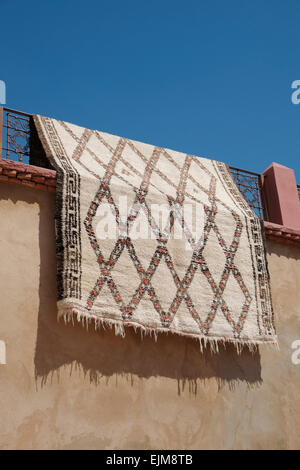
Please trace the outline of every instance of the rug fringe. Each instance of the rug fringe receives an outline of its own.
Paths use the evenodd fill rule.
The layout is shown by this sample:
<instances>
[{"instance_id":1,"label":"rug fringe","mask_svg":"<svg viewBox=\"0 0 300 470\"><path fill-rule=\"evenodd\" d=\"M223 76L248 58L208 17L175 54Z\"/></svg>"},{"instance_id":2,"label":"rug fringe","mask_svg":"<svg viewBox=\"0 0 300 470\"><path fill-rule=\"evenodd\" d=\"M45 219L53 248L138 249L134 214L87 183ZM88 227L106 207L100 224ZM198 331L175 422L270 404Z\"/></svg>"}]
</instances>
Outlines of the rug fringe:
<instances>
[{"instance_id":1,"label":"rug fringe","mask_svg":"<svg viewBox=\"0 0 300 470\"><path fill-rule=\"evenodd\" d=\"M137 334L140 330L141 338L142 340L144 336L153 336L156 342L158 338L158 334L173 334L186 337L189 337L199 341L199 343L201 354L209 346L211 353L219 353L219 346L221 345L226 348L226 345L233 344L239 356L246 346L252 354L257 351L259 345L266 344L273 347L279 351L279 347L277 337L267 340L230 339L223 337L219 337L213 336L209 337L186 333L182 333L169 329L145 327L138 323L129 321L104 318L91 314L88 314L84 311L70 307L69 308L64 305L58 312L58 321L63 318L65 324L70 323L74 326L76 321L82 325L88 331L90 324L94 324L95 332L103 327L104 331L107 327L112 330L114 328L116 336L120 336L125 339L126 333L126 327L131 327Z\"/></svg>"}]
</instances>

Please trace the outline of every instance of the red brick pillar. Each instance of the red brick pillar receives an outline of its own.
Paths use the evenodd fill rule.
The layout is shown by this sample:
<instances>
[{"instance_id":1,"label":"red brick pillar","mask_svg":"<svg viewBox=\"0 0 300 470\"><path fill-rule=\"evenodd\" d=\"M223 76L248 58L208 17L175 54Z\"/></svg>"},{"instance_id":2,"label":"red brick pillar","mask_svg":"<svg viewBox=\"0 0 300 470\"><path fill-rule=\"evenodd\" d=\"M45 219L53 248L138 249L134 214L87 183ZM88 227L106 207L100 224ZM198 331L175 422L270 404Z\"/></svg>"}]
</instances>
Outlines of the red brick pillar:
<instances>
[{"instance_id":1,"label":"red brick pillar","mask_svg":"<svg viewBox=\"0 0 300 470\"><path fill-rule=\"evenodd\" d=\"M264 193L267 205L268 213L268 221L277 224L287 227L294 230L300 230L300 205L295 175L293 170L284 166L273 162L263 173L263 183Z\"/></svg>"}]
</instances>

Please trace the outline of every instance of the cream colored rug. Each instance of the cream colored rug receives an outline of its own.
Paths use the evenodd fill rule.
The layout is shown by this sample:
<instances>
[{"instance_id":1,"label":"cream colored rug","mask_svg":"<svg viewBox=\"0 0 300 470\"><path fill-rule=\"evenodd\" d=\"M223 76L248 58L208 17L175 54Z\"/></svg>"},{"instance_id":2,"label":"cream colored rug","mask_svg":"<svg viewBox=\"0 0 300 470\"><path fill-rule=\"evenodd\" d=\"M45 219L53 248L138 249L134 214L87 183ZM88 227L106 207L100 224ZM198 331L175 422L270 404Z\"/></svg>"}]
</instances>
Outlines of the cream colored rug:
<instances>
[{"instance_id":1,"label":"cream colored rug","mask_svg":"<svg viewBox=\"0 0 300 470\"><path fill-rule=\"evenodd\" d=\"M66 320L81 321L86 325L113 326L117 334L125 335L127 326L146 334L172 333L199 339L201 347L208 342L217 351L219 342L233 342L239 350L245 343L251 350L257 343L276 343L268 275L260 221L241 196L226 165L219 162L149 145L40 116L34 116L37 130L48 157L57 171L57 212L56 216L58 277L58 315Z\"/></svg>"}]
</instances>

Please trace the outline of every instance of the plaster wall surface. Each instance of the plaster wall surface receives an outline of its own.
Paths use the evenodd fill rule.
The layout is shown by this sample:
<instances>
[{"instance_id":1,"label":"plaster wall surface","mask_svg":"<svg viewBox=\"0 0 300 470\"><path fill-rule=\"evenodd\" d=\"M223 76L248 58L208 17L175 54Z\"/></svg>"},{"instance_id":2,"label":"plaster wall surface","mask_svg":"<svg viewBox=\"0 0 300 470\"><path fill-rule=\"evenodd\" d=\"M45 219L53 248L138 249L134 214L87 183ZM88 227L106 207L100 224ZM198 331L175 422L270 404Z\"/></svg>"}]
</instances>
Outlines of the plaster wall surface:
<instances>
[{"instance_id":1,"label":"plaster wall surface","mask_svg":"<svg viewBox=\"0 0 300 470\"><path fill-rule=\"evenodd\" d=\"M202 354L196 341L173 336L159 336L157 343L149 336L141 340L140 336L129 330L124 340L108 330L98 332L85 330L80 326L58 324L56 320L56 273L54 216L55 194L23 188L12 184L0 183L0 339L6 345L6 364L0 364L0 449L300 449L300 366L292 363L292 342L300 338L300 249L268 241L267 250L276 323L280 346L280 352L263 345L254 356L245 350L240 356L229 346L216 356L207 351Z\"/></svg>"}]
</instances>

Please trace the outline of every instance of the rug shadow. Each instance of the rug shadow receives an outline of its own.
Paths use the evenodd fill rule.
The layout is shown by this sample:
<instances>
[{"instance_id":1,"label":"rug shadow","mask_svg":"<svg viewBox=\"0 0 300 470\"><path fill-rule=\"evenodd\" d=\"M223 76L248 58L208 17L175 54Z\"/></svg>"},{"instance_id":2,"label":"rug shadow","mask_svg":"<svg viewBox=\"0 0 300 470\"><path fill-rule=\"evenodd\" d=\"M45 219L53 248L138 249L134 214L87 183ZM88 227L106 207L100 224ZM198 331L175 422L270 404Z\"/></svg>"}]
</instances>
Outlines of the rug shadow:
<instances>
[{"instance_id":1,"label":"rug shadow","mask_svg":"<svg viewBox=\"0 0 300 470\"><path fill-rule=\"evenodd\" d=\"M49 210L45 211L41 206L39 235L40 251L40 276L39 295L40 299L35 357L35 375L42 385L63 366L70 366L70 374L75 364L88 376L91 383L99 384L102 379L118 375L143 378L158 377L170 378L177 381L179 392L187 384L193 392L197 393L197 383L214 377L220 386L227 384L232 388L240 382L246 382L250 387L262 384L260 355L259 351L252 354L245 348L239 356L232 345L220 348L219 354L213 354L207 349L201 354L198 341L174 335L159 335L157 342L151 337L147 336L141 339L141 335L128 328L125 339L117 335L110 329L95 331L91 326L88 332L80 325L65 324L56 320L56 277L55 234L53 217L49 217Z\"/></svg>"}]
</instances>

